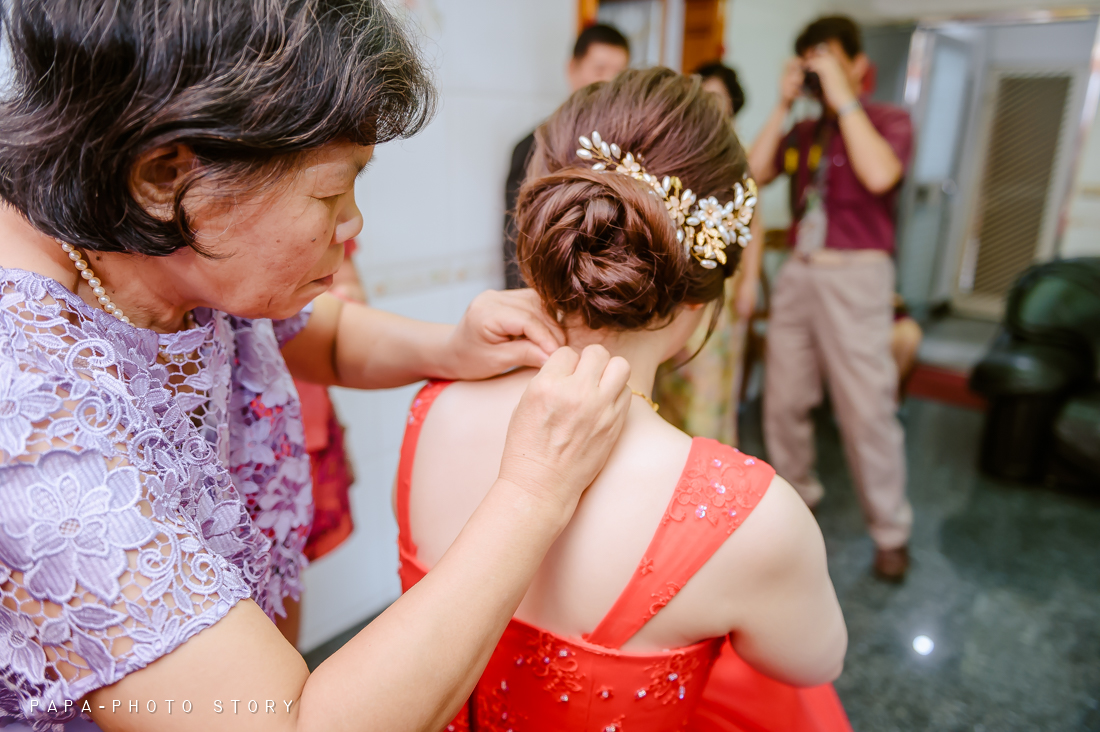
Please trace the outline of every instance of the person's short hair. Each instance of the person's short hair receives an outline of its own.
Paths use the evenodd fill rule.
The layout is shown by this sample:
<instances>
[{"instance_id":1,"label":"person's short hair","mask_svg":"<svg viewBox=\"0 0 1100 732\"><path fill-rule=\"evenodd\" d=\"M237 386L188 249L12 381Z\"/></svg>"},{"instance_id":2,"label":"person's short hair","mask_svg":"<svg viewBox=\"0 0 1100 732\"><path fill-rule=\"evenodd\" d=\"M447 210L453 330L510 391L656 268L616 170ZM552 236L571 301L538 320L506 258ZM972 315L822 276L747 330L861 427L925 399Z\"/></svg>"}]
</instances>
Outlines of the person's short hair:
<instances>
[{"instance_id":1,"label":"person's short hair","mask_svg":"<svg viewBox=\"0 0 1100 732\"><path fill-rule=\"evenodd\" d=\"M743 107L745 103L745 94L735 70L720 62L716 61L701 65L695 72L704 81L711 78L718 78L726 88L732 102L733 112L735 116Z\"/></svg>"},{"instance_id":2,"label":"person's short hair","mask_svg":"<svg viewBox=\"0 0 1100 732\"><path fill-rule=\"evenodd\" d=\"M0 101L0 196L44 234L89 250L164 256L187 245L199 249L182 202L186 191L204 177L230 197L282 181L304 154L335 141L369 145L413 134L431 118L436 98L429 73L405 29L381 0L157 0L153 3L106 0L15 0L8 5L5 32L11 51L13 80ZM188 146L200 164L177 191L173 216L165 222L136 201L131 184L132 165L147 151L178 144Z\"/></svg>"},{"instance_id":3,"label":"person's short hair","mask_svg":"<svg viewBox=\"0 0 1100 732\"><path fill-rule=\"evenodd\" d=\"M584 58L593 44L601 44L621 48L630 56L630 47L628 39L615 27L605 24L594 24L584 29L579 35L573 49L573 59L578 61Z\"/></svg>"},{"instance_id":4,"label":"person's short hair","mask_svg":"<svg viewBox=\"0 0 1100 732\"><path fill-rule=\"evenodd\" d=\"M808 25L797 38L795 44L795 54L800 56L819 44L835 40L839 42L849 59L853 59L863 51L861 28L850 18L842 15L820 17Z\"/></svg>"},{"instance_id":5,"label":"person's short hair","mask_svg":"<svg viewBox=\"0 0 1100 732\"><path fill-rule=\"evenodd\" d=\"M574 93L536 132L536 144L517 206L518 258L525 282L537 292L547 313L553 317L576 318L588 328L627 331L662 325L672 318L681 304L703 304L723 297L725 280L736 271L742 250L735 244L726 249L726 263L709 270L701 265L679 240L664 200L647 184L620 173L597 170L576 154L579 136L598 130L604 139L645 160L646 170L656 176L676 176L701 199L713 195L723 204L733 198L735 186L748 171L747 160L722 103L702 88L700 78L657 67L644 70L626 70L609 82L592 84Z\"/></svg>"}]
</instances>

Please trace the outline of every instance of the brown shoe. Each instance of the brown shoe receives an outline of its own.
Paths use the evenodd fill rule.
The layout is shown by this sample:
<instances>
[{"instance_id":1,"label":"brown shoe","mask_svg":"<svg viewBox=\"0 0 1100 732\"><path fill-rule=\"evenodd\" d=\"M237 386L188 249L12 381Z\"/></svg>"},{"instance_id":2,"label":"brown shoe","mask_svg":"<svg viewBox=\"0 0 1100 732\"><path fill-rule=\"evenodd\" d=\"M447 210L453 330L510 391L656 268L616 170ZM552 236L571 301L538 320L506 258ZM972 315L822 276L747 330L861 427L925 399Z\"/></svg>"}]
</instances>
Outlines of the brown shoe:
<instances>
[{"instance_id":1,"label":"brown shoe","mask_svg":"<svg viewBox=\"0 0 1100 732\"><path fill-rule=\"evenodd\" d=\"M892 549L877 549L873 565L874 574L880 579L891 582L901 582L904 578L909 567L909 558L907 545Z\"/></svg>"}]
</instances>

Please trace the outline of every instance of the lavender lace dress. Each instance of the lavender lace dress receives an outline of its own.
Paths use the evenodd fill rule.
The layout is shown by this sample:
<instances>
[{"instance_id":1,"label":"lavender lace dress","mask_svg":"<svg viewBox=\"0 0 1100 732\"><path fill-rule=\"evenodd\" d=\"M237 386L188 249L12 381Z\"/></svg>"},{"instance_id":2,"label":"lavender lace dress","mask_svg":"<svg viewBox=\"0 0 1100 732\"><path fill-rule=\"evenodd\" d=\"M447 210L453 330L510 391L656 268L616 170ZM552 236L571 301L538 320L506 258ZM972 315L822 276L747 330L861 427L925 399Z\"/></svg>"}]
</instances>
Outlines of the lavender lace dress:
<instances>
[{"instance_id":1,"label":"lavender lace dress","mask_svg":"<svg viewBox=\"0 0 1100 732\"><path fill-rule=\"evenodd\" d=\"M53 280L29 272L0 268L0 678L0 727L17 720L33 722L36 729L61 729L60 722L77 716L80 697L151 663L223 617L237 601L251 596L270 617L283 613L282 598L299 596L304 544L311 520L310 477L297 394L278 348L305 324L306 313L286 321L247 320L212 311L196 311L197 328L165 336L134 328L87 304Z\"/></svg>"}]
</instances>

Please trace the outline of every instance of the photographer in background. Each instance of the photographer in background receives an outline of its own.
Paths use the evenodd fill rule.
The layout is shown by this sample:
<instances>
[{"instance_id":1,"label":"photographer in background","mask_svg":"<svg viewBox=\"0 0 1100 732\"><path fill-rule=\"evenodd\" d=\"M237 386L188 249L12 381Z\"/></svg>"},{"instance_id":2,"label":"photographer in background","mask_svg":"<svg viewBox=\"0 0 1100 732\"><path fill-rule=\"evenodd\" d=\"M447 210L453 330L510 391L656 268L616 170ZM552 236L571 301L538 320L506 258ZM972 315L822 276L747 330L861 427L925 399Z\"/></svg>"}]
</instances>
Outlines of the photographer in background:
<instances>
[{"instance_id":1,"label":"photographer in background","mask_svg":"<svg viewBox=\"0 0 1100 732\"><path fill-rule=\"evenodd\" d=\"M798 57L789 61L781 80L780 100L749 152L751 169L761 186L786 173L790 179L792 253L777 278L768 329L764 405L765 435L770 461L813 509L823 497L824 489L812 472L814 456L811 408L821 401L824 376L841 431L852 479L859 494L870 534L876 545L874 572L883 579L901 581L907 570L912 511L905 494L904 435L896 416L898 376L891 350L894 286L895 204L910 152L913 129L904 109L859 99L869 67L858 26L848 17L834 16L816 19L799 36L794 47ZM785 133L790 107L799 95L814 97L821 103L821 117L797 123Z\"/></svg>"}]
</instances>

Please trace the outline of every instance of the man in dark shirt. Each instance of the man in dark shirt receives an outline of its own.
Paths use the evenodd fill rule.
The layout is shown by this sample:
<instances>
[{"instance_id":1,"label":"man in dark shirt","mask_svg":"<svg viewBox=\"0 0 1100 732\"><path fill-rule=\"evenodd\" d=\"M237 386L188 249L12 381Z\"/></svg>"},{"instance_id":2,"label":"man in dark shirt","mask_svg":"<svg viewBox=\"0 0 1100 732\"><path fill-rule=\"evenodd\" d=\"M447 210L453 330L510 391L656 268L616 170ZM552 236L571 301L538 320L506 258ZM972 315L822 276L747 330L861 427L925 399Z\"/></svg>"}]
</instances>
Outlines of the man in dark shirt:
<instances>
[{"instance_id":1,"label":"man in dark shirt","mask_svg":"<svg viewBox=\"0 0 1100 732\"><path fill-rule=\"evenodd\" d=\"M874 568L879 577L899 581L907 570L912 511L905 494L904 434L896 416L897 372L890 350L894 287L895 203L910 154L912 134L908 113L898 107L859 100L869 61L862 51L860 30L848 17L824 17L809 25L796 41L796 54L782 76L779 103L750 150L750 166L762 186L784 173L791 178L792 222L789 239L794 249L776 280L767 340L764 425L769 457L779 474L791 482L812 509L825 493L812 471L814 456L810 409L820 401L825 378L842 434L849 466L876 548ZM820 99L823 114L783 132L792 102L802 93Z\"/></svg>"},{"instance_id":2,"label":"man in dark shirt","mask_svg":"<svg viewBox=\"0 0 1100 732\"><path fill-rule=\"evenodd\" d=\"M572 93L592 83L610 80L629 65L630 52L628 39L619 31L610 25L597 24L586 28L578 37L565 73ZM517 144L513 151L505 192L504 260L506 289L515 289L525 287L516 260L516 235L513 215L520 187L525 177L526 169L534 143L533 131Z\"/></svg>"}]
</instances>

